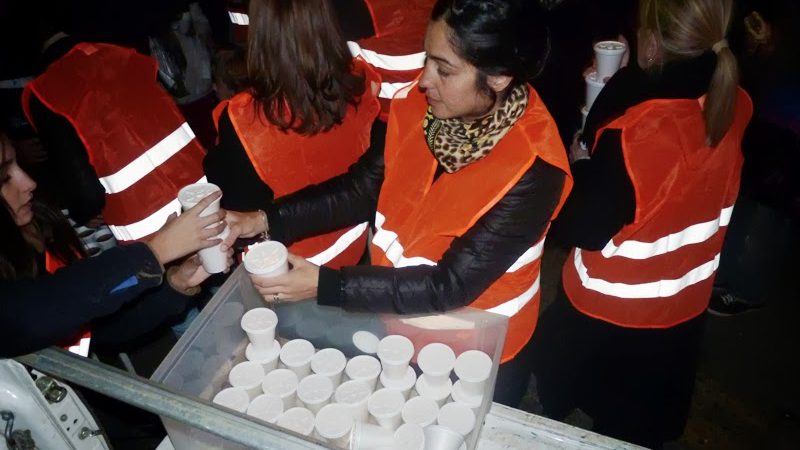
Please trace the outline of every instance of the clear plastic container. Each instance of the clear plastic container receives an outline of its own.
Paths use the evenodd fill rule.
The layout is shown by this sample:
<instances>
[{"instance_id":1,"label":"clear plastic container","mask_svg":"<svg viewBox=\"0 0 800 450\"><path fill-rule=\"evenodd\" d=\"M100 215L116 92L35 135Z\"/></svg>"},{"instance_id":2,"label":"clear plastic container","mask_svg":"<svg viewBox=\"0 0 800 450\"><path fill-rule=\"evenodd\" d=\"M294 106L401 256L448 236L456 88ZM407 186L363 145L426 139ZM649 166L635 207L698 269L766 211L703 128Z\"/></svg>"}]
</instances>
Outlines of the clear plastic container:
<instances>
[{"instance_id":1,"label":"clear plastic container","mask_svg":"<svg viewBox=\"0 0 800 450\"><path fill-rule=\"evenodd\" d=\"M494 360L491 375L486 385L482 404L477 413L477 424L481 424L491 404L496 376L507 327L507 317L470 308L451 311L446 314L407 316L349 313L340 309L318 306L314 300L307 301L279 303L273 306L279 318L277 336L281 343L298 338L308 339L318 349L329 347L338 348L348 359L364 353L353 343L353 336L359 331L366 331L380 338L393 334L403 335L411 339L417 352L427 344L439 342L450 346L457 355L467 350L476 349L486 352ZM214 395L227 386L228 372L233 365L245 360L245 348L249 341L237 322L245 312L256 307L263 307L265 303L253 287L243 267L239 267L230 277L183 335L151 377L153 381L162 383L180 393L210 401ZM172 420L162 418L175 450L234 449L244 448L217 437L212 434ZM321 336L302 336L297 333L297 318L307 319L312 317L328 324L337 324ZM477 425L466 441L468 450L476 448L481 427ZM253 418L254 423L275 427ZM416 353L410 365L416 368ZM237 317L228 317L234 311Z\"/></svg>"}]
</instances>

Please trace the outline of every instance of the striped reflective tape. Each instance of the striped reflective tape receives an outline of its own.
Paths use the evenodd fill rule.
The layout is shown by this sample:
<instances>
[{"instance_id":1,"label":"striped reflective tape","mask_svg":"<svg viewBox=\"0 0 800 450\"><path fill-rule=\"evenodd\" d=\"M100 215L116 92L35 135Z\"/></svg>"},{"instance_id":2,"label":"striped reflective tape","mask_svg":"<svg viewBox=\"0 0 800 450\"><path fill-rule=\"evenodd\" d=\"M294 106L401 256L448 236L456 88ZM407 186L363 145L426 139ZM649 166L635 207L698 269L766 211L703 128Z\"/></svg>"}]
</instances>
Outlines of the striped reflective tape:
<instances>
[{"instance_id":1,"label":"striped reflective tape","mask_svg":"<svg viewBox=\"0 0 800 450\"><path fill-rule=\"evenodd\" d=\"M81 356L88 357L91 342L90 333L85 333L76 344L68 347L67 350L72 353L77 354Z\"/></svg>"},{"instance_id":2,"label":"striped reflective tape","mask_svg":"<svg viewBox=\"0 0 800 450\"><path fill-rule=\"evenodd\" d=\"M184 122L180 127L121 169L113 174L98 179L108 194L115 194L123 191L136 183L181 150L195 138L194 132L188 124Z\"/></svg>"},{"instance_id":3,"label":"striped reflective tape","mask_svg":"<svg viewBox=\"0 0 800 450\"><path fill-rule=\"evenodd\" d=\"M709 278L714 274L719 265L720 257L719 253L712 259L692 269L682 276L676 279L667 279L644 283L630 284L609 281L597 278L592 278L583 262L581 249L576 248L574 254L574 266L583 286L587 289L599 292L605 295L626 299L646 299L670 297L675 295L686 288Z\"/></svg>"},{"instance_id":4,"label":"striped reflective tape","mask_svg":"<svg viewBox=\"0 0 800 450\"><path fill-rule=\"evenodd\" d=\"M516 314L535 297L535 295L539 292L541 275L539 275L530 287L524 292L520 296L516 297L497 306L486 310L486 311L510 317Z\"/></svg>"},{"instance_id":5,"label":"striped reflective tape","mask_svg":"<svg viewBox=\"0 0 800 450\"><path fill-rule=\"evenodd\" d=\"M716 234L720 228L728 225L733 211L733 205L721 210L719 217L707 222L692 225L680 231L661 238L653 242L645 242L630 240L624 241L618 247L614 243L612 238L601 252L605 258L617 256L633 259L641 260L671 252L685 246L705 242Z\"/></svg>"},{"instance_id":6,"label":"striped reflective tape","mask_svg":"<svg viewBox=\"0 0 800 450\"><path fill-rule=\"evenodd\" d=\"M382 82L380 88L379 97L384 98L390 99L394 98L397 92L413 84L414 80L409 82L404 82L392 83Z\"/></svg>"},{"instance_id":7,"label":"striped reflective tape","mask_svg":"<svg viewBox=\"0 0 800 450\"><path fill-rule=\"evenodd\" d=\"M324 265L346 250L351 245L359 239L367 229L368 224L366 221L351 228L340 236L331 246L319 253L307 259L310 262L319 266Z\"/></svg>"},{"instance_id":8,"label":"striped reflective tape","mask_svg":"<svg viewBox=\"0 0 800 450\"><path fill-rule=\"evenodd\" d=\"M249 25L249 17L247 14L229 11L228 10L229 18L233 24L245 26Z\"/></svg>"},{"instance_id":9,"label":"striped reflective tape","mask_svg":"<svg viewBox=\"0 0 800 450\"><path fill-rule=\"evenodd\" d=\"M369 64L377 68L388 70L404 70L423 69L425 61L425 52L403 55L389 55L381 54L371 50L363 49L358 43L348 40L347 44L352 56L357 57L361 57Z\"/></svg>"}]
</instances>

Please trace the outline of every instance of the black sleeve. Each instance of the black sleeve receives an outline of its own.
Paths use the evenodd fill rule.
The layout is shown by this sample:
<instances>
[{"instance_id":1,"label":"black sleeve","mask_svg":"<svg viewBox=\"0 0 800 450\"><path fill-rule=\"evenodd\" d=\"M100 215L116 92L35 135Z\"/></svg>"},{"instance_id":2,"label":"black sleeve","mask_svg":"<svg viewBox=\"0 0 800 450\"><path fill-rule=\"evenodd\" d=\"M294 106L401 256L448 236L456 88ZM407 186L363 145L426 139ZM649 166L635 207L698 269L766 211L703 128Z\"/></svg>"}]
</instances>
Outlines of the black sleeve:
<instances>
[{"instance_id":1,"label":"black sleeve","mask_svg":"<svg viewBox=\"0 0 800 450\"><path fill-rule=\"evenodd\" d=\"M350 310L406 314L447 310L469 305L510 267L522 254L536 243L546 231L561 195L565 180L564 172L538 159L512 189L462 236L453 240L449 248L435 266L416 266L400 268L369 266L344 267L337 278L336 271L326 270L321 272L318 302L323 305L340 306ZM338 289L329 283L339 283Z\"/></svg>"},{"instance_id":2,"label":"black sleeve","mask_svg":"<svg viewBox=\"0 0 800 450\"><path fill-rule=\"evenodd\" d=\"M98 180L95 170L91 164L86 150L76 131L67 119L49 110L34 96L31 100L31 114L41 141L48 155L48 172L57 180L61 197L69 211L71 218L79 224L83 224L101 213L105 205L105 190Z\"/></svg>"},{"instance_id":3,"label":"black sleeve","mask_svg":"<svg viewBox=\"0 0 800 450\"><path fill-rule=\"evenodd\" d=\"M31 280L0 280L0 291L4 310L0 316L0 357L11 357L62 343L77 336L81 329L93 320L113 313L146 291L159 285L162 280L162 268L145 243L136 243L111 249L96 257L83 259L59 270L54 274Z\"/></svg>"},{"instance_id":4,"label":"black sleeve","mask_svg":"<svg viewBox=\"0 0 800 450\"><path fill-rule=\"evenodd\" d=\"M557 242L566 247L578 247L589 250L601 250L624 225L633 222L636 204L634 188L626 169L621 146L621 130L606 129L602 134L591 159L580 160L572 165L574 185L571 193L554 224L550 234Z\"/></svg>"},{"instance_id":5,"label":"black sleeve","mask_svg":"<svg viewBox=\"0 0 800 450\"><path fill-rule=\"evenodd\" d=\"M372 126L370 146L364 155L343 174L316 185L311 185L301 190L278 199L267 210L272 238L288 245L300 239L336 230L362 222L371 222L374 216L379 192L384 178L384 155L383 151L386 129L386 124L376 118Z\"/></svg>"},{"instance_id":6,"label":"black sleeve","mask_svg":"<svg viewBox=\"0 0 800 450\"><path fill-rule=\"evenodd\" d=\"M231 123L227 109L220 115L219 128L219 143L208 151L203 162L204 171L210 183L218 185L224 193L221 203L222 208L238 211L252 211L258 209L265 209L272 204L274 194L271 188L260 179Z\"/></svg>"}]
</instances>

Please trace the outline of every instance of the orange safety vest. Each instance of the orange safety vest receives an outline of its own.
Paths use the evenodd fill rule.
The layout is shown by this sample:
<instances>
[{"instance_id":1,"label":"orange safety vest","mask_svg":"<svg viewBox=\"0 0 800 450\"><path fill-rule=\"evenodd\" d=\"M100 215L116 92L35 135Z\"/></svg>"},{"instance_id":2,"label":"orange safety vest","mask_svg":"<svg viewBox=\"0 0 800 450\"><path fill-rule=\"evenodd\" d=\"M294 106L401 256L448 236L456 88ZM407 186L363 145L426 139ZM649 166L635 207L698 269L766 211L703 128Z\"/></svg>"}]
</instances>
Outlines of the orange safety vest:
<instances>
[{"instance_id":1,"label":"orange safety vest","mask_svg":"<svg viewBox=\"0 0 800 450\"><path fill-rule=\"evenodd\" d=\"M373 264L396 267L420 265L434 265L450 247L452 241L466 232L515 185L538 158L561 169L567 176L558 206L553 213L555 217L571 189L572 181L565 150L558 136L556 125L536 92L529 87L530 99L526 112L485 158L451 174L444 174L432 182L438 163L426 143L422 125L427 105L424 96L414 84L399 92L393 103L389 119L385 155L385 178L379 197L376 215L376 232L372 241ZM509 325L502 357L503 362L512 359L531 338L538 318L540 291L540 268L545 236L526 251L488 288L470 306L509 316Z\"/></svg>"},{"instance_id":2,"label":"orange safety vest","mask_svg":"<svg viewBox=\"0 0 800 450\"><path fill-rule=\"evenodd\" d=\"M349 106L343 122L327 131L311 136L301 135L291 131L285 132L268 122L261 109L255 106L253 97L247 92L239 93L230 100L220 103L214 111L215 121L219 124L219 117L226 108L232 124L254 168L262 181L272 189L277 199L310 185L319 183L346 172L349 166L358 160L370 145L370 134L372 125L379 111L379 105L371 89L371 84L379 81L379 77L362 60L354 59L354 72L366 74L365 91L357 106ZM306 258L314 264L337 268L358 263L366 248L368 223L364 222L356 226L301 240L289 246L290 251Z\"/></svg>"},{"instance_id":3,"label":"orange safety vest","mask_svg":"<svg viewBox=\"0 0 800 450\"><path fill-rule=\"evenodd\" d=\"M23 93L23 107L29 120L34 125L30 112L30 98L33 94L50 110L68 120L75 129L106 192L106 204L103 212L104 218L118 241L139 240L157 231L171 213L180 211L177 193L180 188L204 179L202 168L203 149L171 98L156 82L157 68L154 60L131 49L105 44L82 44L77 45L64 56L49 66L46 72L28 84Z\"/></svg>"},{"instance_id":4,"label":"orange safety vest","mask_svg":"<svg viewBox=\"0 0 800 450\"><path fill-rule=\"evenodd\" d=\"M752 104L745 91L739 90L735 118L731 128L715 149L707 147L701 103L705 100L651 100L637 105L602 129L619 129L622 133L622 149L628 173L635 190L636 208L633 223L626 225L599 252L574 248L564 265L562 275L565 292L575 307L586 315L624 327L639 328L668 328L694 318L707 308L725 234L737 195L743 159L740 147L743 134L752 114Z\"/></svg>"},{"instance_id":5,"label":"orange safety vest","mask_svg":"<svg viewBox=\"0 0 800 450\"><path fill-rule=\"evenodd\" d=\"M89 351L91 338L91 333L87 325L84 329L77 341L71 345L64 346L68 351L86 357L89 355ZM49 274L53 274L60 268L65 266L64 262L54 256L45 250L45 269Z\"/></svg>"}]
</instances>

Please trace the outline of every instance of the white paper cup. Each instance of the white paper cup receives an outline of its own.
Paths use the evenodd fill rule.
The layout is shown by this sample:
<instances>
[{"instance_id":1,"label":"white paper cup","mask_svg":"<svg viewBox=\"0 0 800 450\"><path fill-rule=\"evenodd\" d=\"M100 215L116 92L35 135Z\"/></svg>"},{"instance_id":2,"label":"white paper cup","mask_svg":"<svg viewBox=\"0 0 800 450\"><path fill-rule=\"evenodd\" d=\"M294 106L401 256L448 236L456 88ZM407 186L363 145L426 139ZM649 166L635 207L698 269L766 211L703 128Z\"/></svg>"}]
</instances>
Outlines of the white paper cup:
<instances>
[{"instance_id":1,"label":"white paper cup","mask_svg":"<svg viewBox=\"0 0 800 450\"><path fill-rule=\"evenodd\" d=\"M281 414L276 421L276 425L308 437L313 432L315 424L315 415L310 411L301 407L294 407Z\"/></svg>"},{"instance_id":2,"label":"white paper cup","mask_svg":"<svg viewBox=\"0 0 800 450\"><path fill-rule=\"evenodd\" d=\"M280 361L286 368L296 373L298 379L303 379L311 373L310 363L315 351L313 346L309 341L302 339L294 339L284 344L280 353Z\"/></svg>"},{"instance_id":3,"label":"white paper cup","mask_svg":"<svg viewBox=\"0 0 800 450\"><path fill-rule=\"evenodd\" d=\"M432 425L424 428L425 446L426 449L446 450L459 450L464 442L464 436L448 428L438 425Z\"/></svg>"},{"instance_id":4,"label":"white paper cup","mask_svg":"<svg viewBox=\"0 0 800 450\"><path fill-rule=\"evenodd\" d=\"M268 278L273 277L287 273L289 269L288 262L288 251L284 245L275 241L265 241L251 246L243 258L243 264L248 272L261 278Z\"/></svg>"},{"instance_id":5,"label":"white paper cup","mask_svg":"<svg viewBox=\"0 0 800 450\"><path fill-rule=\"evenodd\" d=\"M608 77L613 76L619 69L621 65L622 59L626 50L626 44L616 41L601 41L594 45L595 56L596 60L597 78L601 81Z\"/></svg>"},{"instance_id":6,"label":"white paper cup","mask_svg":"<svg viewBox=\"0 0 800 450\"><path fill-rule=\"evenodd\" d=\"M246 412L249 415L269 423L275 423L277 419L284 411L283 402L279 397L266 394L262 394L252 400Z\"/></svg>"},{"instance_id":7,"label":"white paper cup","mask_svg":"<svg viewBox=\"0 0 800 450\"><path fill-rule=\"evenodd\" d=\"M403 449L395 446L395 438L392 432L381 427L373 424L362 422L355 422L350 442L350 450L398 449Z\"/></svg>"},{"instance_id":8,"label":"white paper cup","mask_svg":"<svg viewBox=\"0 0 800 450\"><path fill-rule=\"evenodd\" d=\"M214 403L236 411L244 413L247 409L250 402L250 398L246 390L241 388L232 387L224 389L215 395L212 401Z\"/></svg>"},{"instance_id":9,"label":"white paper cup","mask_svg":"<svg viewBox=\"0 0 800 450\"><path fill-rule=\"evenodd\" d=\"M340 385L342 379L342 375L346 366L347 362L345 355L337 349L331 348L327 348L319 351L312 357L311 364L311 368L314 373L328 377L335 388Z\"/></svg>"},{"instance_id":10,"label":"white paper cup","mask_svg":"<svg viewBox=\"0 0 800 450\"><path fill-rule=\"evenodd\" d=\"M183 187L178 194L178 199L184 211L193 207L204 198L213 193L220 190L219 186L209 183L196 183ZM212 247L203 249L198 251L204 270L211 274L222 272L227 269L227 256L226 252L221 251L221 244ZM199 215L203 217L219 212L221 196L203 210ZM224 230L214 238L225 239L230 231L227 225Z\"/></svg>"},{"instance_id":11,"label":"white paper cup","mask_svg":"<svg viewBox=\"0 0 800 450\"><path fill-rule=\"evenodd\" d=\"M92 235L90 239L99 246L104 250L102 251L108 250L116 246L117 243L112 232L111 232L109 228L104 226L100 228Z\"/></svg>"},{"instance_id":12,"label":"white paper cup","mask_svg":"<svg viewBox=\"0 0 800 450\"><path fill-rule=\"evenodd\" d=\"M417 357L417 362L425 377L428 385L434 387L440 387L444 386L449 378L456 360L455 352L448 346L441 343L431 343L422 348Z\"/></svg>"},{"instance_id":13,"label":"white paper cup","mask_svg":"<svg viewBox=\"0 0 800 450\"><path fill-rule=\"evenodd\" d=\"M394 433L394 437L396 444L396 448L406 450L425 450L425 436L423 427L413 424L406 423L400 426Z\"/></svg>"},{"instance_id":14,"label":"white paper cup","mask_svg":"<svg viewBox=\"0 0 800 450\"><path fill-rule=\"evenodd\" d=\"M454 370L459 379L461 388L464 394L469 397L481 396L484 395L485 387L491 373L493 363L491 357L482 351L474 350L469 350L460 354L455 363Z\"/></svg>"},{"instance_id":15,"label":"white paper cup","mask_svg":"<svg viewBox=\"0 0 800 450\"><path fill-rule=\"evenodd\" d=\"M300 403L299 406L303 406L316 414L324 406L328 403L333 394L334 388L329 378L322 375L312 374L302 379L299 383L297 389L297 396Z\"/></svg>"},{"instance_id":16,"label":"white paper cup","mask_svg":"<svg viewBox=\"0 0 800 450\"><path fill-rule=\"evenodd\" d=\"M365 381L357 380L351 380L343 383L335 390L334 397L335 402L347 406L353 418L357 422L366 422L369 417L367 405L368 400L372 393L372 389Z\"/></svg>"},{"instance_id":17,"label":"white paper cup","mask_svg":"<svg viewBox=\"0 0 800 450\"><path fill-rule=\"evenodd\" d=\"M439 425L446 427L466 437L475 428L476 417L472 409L466 405L456 402L445 404L439 411L437 421Z\"/></svg>"},{"instance_id":18,"label":"white paper cup","mask_svg":"<svg viewBox=\"0 0 800 450\"><path fill-rule=\"evenodd\" d=\"M462 380L459 380L454 383L452 391L451 396L454 402L458 402L466 405L471 408L476 415L477 415L482 404L483 400L483 395L474 396L470 396L466 394L463 388Z\"/></svg>"},{"instance_id":19,"label":"white paper cup","mask_svg":"<svg viewBox=\"0 0 800 450\"><path fill-rule=\"evenodd\" d=\"M261 364L250 361L245 361L238 364L231 369L228 378L229 382L232 387L239 387L246 390L251 399L253 399L262 393L261 384L265 376L264 368Z\"/></svg>"},{"instance_id":20,"label":"white paper cup","mask_svg":"<svg viewBox=\"0 0 800 450\"><path fill-rule=\"evenodd\" d=\"M384 388L396 390L402 394L404 399L408 399L411 391L415 386L417 379L416 374L413 368L409 366L404 377L398 380L394 380L387 377L385 372L381 373L380 378L381 384Z\"/></svg>"},{"instance_id":21,"label":"white paper cup","mask_svg":"<svg viewBox=\"0 0 800 450\"><path fill-rule=\"evenodd\" d=\"M375 334L365 330L359 330L352 334L352 342L355 347L362 352L368 354L375 354L377 353L380 340Z\"/></svg>"},{"instance_id":22,"label":"white paper cup","mask_svg":"<svg viewBox=\"0 0 800 450\"><path fill-rule=\"evenodd\" d=\"M261 364L264 369L265 374L266 374L276 369L278 364L278 360L281 348L279 342L275 340L271 349L263 351L256 350L253 346L253 344L249 344L246 346L245 353L247 360Z\"/></svg>"},{"instance_id":23,"label":"white paper cup","mask_svg":"<svg viewBox=\"0 0 800 450\"><path fill-rule=\"evenodd\" d=\"M378 348L378 356L382 365L383 371L388 379L399 380L405 376L410 361L414 354L414 349L413 344L408 338L398 335L391 335L383 338L380 342Z\"/></svg>"},{"instance_id":24,"label":"white paper cup","mask_svg":"<svg viewBox=\"0 0 800 450\"><path fill-rule=\"evenodd\" d=\"M368 408L370 415L375 419L376 423L385 429L392 431L396 430L400 426L402 419L401 414L405 401L399 391L388 389L380 389L371 395L368 401Z\"/></svg>"},{"instance_id":25,"label":"white paper cup","mask_svg":"<svg viewBox=\"0 0 800 450\"><path fill-rule=\"evenodd\" d=\"M605 85L602 81L602 79L597 78L597 72L592 72L587 74L585 78L586 88L585 103L585 107L590 110L594 102L601 91Z\"/></svg>"},{"instance_id":26,"label":"white paper cup","mask_svg":"<svg viewBox=\"0 0 800 450\"><path fill-rule=\"evenodd\" d=\"M296 392L298 384L298 379L296 374L290 370L286 369L276 369L269 373L265 376L261 385L263 393L280 398L283 402L284 406L284 412L296 406Z\"/></svg>"},{"instance_id":27,"label":"white paper cup","mask_svg":"<svg viewBox=\"0 0 800 450\"><path fill-rule=\"evenodd\" d=\"M420 397L426 397L431 399L437 403L440 407L445 404L452 391L452 382L448 379L446 384L441 387L432 387L428 386L424 377L420 377L416 383L415 388Z\"/></svg>"},{"instance_id":28,"label":"white paper cup","mask_svg":"<svg viewBox=\"0 0 800 450\"><path fill-rule=\"evenodd\" d=\"M381 363L374 357L367 355L359 355L349 360L345 369L345 373L350 380L358 380L366 382L372 391L375 390L378 377L381 372Z\"/></svg>"},{"instance_id":29,"label":"white paper cup","mask_svg":"<svg viewBox=\"0 0 800 450\"><path fill-rule=\"evenodd\" d=\"M345 449L349 448L350 438L354 423L353 417L349 414L349 410L345 405L337 404L328 404L321 408L316 416L315 425L315 430L318 435L333 445Z\"/></svg>"},{"instance_id":30,"label":"white paper cup","mask_svg":"<svg viewBox=\"0 0 800 450\"><path fill-rule=\"evenodd\" d=\"M436 423L439 411L439 405L433 400L426 397L414 397L406 402L401 413L403 421L407 424L415 424L423 428L429 425Z\"/></svg>"},{"instance_id":31,"label":"white paper cup","mask_svg":"<svg viewBox=\"0 0 800 450\"><path fill-rule=\"evenodd\" d=\"M261 307L263 308L254 308L245 313L242 317L240 322L242 330L244 330L255 350L262 351L268 350L273 347L275 340L275 332L278 322L278 318L274 311L270 309Z\"/></svg>"}]
</instances>

